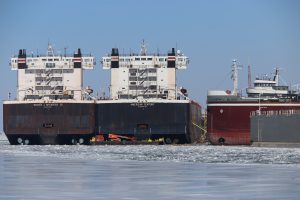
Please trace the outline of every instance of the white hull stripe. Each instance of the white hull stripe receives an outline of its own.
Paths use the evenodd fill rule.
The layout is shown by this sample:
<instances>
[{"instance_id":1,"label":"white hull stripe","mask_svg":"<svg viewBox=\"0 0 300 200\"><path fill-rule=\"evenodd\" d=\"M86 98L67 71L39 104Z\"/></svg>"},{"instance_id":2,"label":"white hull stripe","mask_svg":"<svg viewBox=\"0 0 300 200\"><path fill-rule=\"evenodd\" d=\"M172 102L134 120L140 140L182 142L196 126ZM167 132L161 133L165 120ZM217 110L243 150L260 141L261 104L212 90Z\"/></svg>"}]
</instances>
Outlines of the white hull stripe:
<instances>
[{"instance_id":1,"label":"white hull stripe","mask_svg":"<svg viewBox=\"0 0 300 200\"><path fill-rule=\"evenodd\" d=\"M111 56L111 61L118 61L119 59L119 57L117 56Z\"/></svg>"},{"instance_id":2,"label":"white hull stripe","mask_svg":"<svg viewBox=\"0 0 300 200\"><path fill-rule=\"evenodd\" d=\"M87 103L91 104L98 103L96 104L114 103L114 104L119 103L128 103L132 104L133 103L137 104L139 103L144 104L155 103L153 104L160 103L178 103L183 104L192 103L188 100L149 100L146 102L140 102L136 100L100 100L96 101L90 100L83 101L85 100L55 100L47 101L41 100L25 101L7 100L8 101L3 101L3 104L36 104L40 103L57 104L64 103L68 104L77 103Z\"/></svg>"},{"instance_id":3,"label":"white hull stripe","mask_svg":"<svg viewBox=\"0 0 300 200\"><path fill-rule=\"evenodd\" d=\"M291 107L296 107L294 106L300 107L300 102L298 103L272 103L274 104L269 103L265 104L267 103L260 103L262 104L255 103L257 104L253 103L249 103L231 104L232 103L224 104L207 104L208 107L225 106L223 107L240 107L255 106L255 107L262 106L267 106L282 107L286 107L290 106Z\"/></svg>"},{"instance_id":4,"label":"white hull stripe","mask_svg":"<svg viewBox=\"0 0 300 200\"><path fill-rule=\"evenodd\" d=\"M176 59L176 57L174 56L169 56L168 59L168 61L175 61Z\"/></svg>"},{"instance_id":5,"label":"white hull stripe","mask_svg":"<svg viewBox=\"0 0 300 200\"><path fill-rule=\"evenodd\" d=\"M58 104L62 103L67 104L82 103L93 104L96 102L92 100L88 101L90 100L54 100L48 101L40 100L26 101L10 100L6 100L8 101L3 101L3 104Z\"/></svg>"},{"instance_id":6,"label":"white hull stripe","mask_svg":"<svg viewBox=\"0 0 300 200\"><path fill-rule=\"evenodd\" d=\"M119 103L142 104L149 104L154 103L152 104L161 103L167 103L165 104L172 103L176 103L174 104L178 103L182 104L183 102L183 104L192 103L188 100L150 100L150 99L144 102L140 102L137 100L131 100L133 99L128 100L124 99L125 100L97 100L96 103L99 104L111 103L115 104Z\"/></svg>"},{"instance_id":7,"label":"white hull stripe","mask_svg":"<svg viewBox=\"0 0 300 200\"><path fill-rule=\"evenodd\" d=\"M81 58L74 58L73 61L75 63L80 63L81 62Z\"/></svg>"},{"instance_id":8,"label":"white hull stripe","mask_svg":"<svg viewBox=\"0 0 300 200\"><path fill-rule=\"evenodd\" d=\"M18 58L18 63L26 63L26 58Z\"/></svg>"}]
</instances>

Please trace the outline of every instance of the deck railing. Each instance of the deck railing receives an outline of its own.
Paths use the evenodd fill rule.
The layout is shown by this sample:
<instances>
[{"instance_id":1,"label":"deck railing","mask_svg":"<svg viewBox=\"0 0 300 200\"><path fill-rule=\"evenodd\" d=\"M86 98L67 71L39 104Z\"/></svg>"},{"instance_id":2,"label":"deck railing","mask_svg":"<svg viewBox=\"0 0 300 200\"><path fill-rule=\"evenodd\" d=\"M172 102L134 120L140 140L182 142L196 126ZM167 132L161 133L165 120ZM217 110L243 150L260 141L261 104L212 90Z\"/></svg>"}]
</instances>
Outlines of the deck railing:
<instances>
[{"instance_id":1,"label":"deck railing","mask_svg":"<svg viewBox=\"0 0 300 200\"><path fill-rule=\"evenodd\" d=\"M287 116L298 114L300 114L300 110L290 109L286 110L274 110L262 111L258 111L260 110L253 111L250 113L250 117L257 116L261 116L259 115L266 116L284 116L282 115Z\"/></svg>"}]
</instances>

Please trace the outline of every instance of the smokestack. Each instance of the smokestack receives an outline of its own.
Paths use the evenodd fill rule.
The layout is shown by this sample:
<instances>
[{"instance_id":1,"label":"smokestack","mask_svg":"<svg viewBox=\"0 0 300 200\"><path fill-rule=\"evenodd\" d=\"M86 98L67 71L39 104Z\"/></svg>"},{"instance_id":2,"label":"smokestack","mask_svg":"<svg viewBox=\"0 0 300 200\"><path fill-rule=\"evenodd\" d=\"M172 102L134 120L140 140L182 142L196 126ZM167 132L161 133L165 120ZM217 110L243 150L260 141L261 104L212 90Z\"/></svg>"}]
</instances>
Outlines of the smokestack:
<instances>
[{"instance_id":1,"label":"smokestack","mask_svg":"<svg viewBox=\"0 0 300 200\"><path fill-rule=\"evenodd\" d=\"M175 68L176 64L175 61L176 63L175 48L172 48L172 49L171 53L168 53L168 57L167 68Z\"/></svg>"},{"instance_id":2,"label":"smokestack","mask_svg":"<svg viewBox=\"0 0 300 200\"><path fill-rule=\"evenodd\" d=\"M82 57L80 48L78 48L77 53L74 53L74 57L73 60L74 64L74 68L81 68L82 67L81 58Z\"/></svg>"},{"instance_id":3,"label":"smokestack","mask_svg":"<svg viewBox=\"0 0 300 200\"><path fill-rule=\"evenodd\" d=\"M111 68L119 68L119 57L118 48L112 48L111 59Z\"/></svg>"},{"instance_id":4,"label":"smokestack","mask_svg":"<svg viewBox=\"0 0 300 200\"><path fill-rule=\"evenodd\" d=\"M18 61L18 69L25 69L27 68L26 59L26 51L24 48L23 50L21 49L19 50Z\"/></svg>"}]
</instances>

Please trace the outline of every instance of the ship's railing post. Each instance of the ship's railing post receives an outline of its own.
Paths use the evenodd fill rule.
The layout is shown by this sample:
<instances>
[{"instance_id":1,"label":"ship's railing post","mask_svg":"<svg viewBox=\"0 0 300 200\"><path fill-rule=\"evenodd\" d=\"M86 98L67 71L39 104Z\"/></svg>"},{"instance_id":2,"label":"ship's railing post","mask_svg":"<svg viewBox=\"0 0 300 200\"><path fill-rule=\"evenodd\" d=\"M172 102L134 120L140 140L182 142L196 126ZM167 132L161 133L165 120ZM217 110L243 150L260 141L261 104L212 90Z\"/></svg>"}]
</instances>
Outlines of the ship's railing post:
<instances>
[{"instance_id":1,"label":"ship's railing post","mask_svg":"<svg viewBox=\"0 0 300 200\"><path fill-rule=\"evenodd\" d=\"M257 141L260 142L261 142L261 137L260 124L260 116L261 118L260 113L257 117L257 129L258 127L257 134L257 138L258 136Z\"/></svg>"}]
</instances>

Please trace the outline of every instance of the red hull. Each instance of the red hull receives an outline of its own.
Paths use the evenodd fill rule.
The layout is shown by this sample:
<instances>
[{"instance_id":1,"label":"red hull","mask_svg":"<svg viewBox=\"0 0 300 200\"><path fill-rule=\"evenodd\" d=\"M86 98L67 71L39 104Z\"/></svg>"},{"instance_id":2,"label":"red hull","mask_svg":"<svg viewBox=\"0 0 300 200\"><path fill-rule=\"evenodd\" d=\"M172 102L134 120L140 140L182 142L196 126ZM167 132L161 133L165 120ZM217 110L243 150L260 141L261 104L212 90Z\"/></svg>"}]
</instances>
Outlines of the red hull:
<instances>
[{"instance_id":1,"label":"red hull","mask_svg":"<svg viewBox=\"0 0 300 200\"><path fill-rule=\"evenodd\" d=\"M238 145L251 145L250 128L250 116L251 112L259 110L259 104L256 102L251 103L251 102L244 103L244 102L218 102L214 103L208 103L207 110L207 122L208 140L213 144ZM300 102L288 103L268 102L270 103L260 103L260 111L277 110L300 110Z\"/></svg>"}]
</instances>

